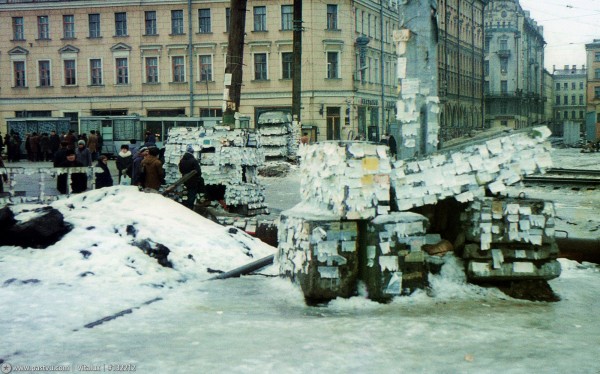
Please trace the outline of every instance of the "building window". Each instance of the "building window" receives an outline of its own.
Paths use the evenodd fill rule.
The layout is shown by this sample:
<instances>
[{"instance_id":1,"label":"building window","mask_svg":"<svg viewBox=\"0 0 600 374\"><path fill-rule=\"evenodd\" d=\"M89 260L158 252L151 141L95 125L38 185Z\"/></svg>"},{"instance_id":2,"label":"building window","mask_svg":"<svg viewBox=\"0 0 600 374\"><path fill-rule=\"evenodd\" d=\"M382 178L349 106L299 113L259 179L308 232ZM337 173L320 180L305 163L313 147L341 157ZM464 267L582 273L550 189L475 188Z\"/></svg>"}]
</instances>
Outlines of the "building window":
<instances>
[{"instance_id":1,"label":"building window","mask_svg":"<svg viewBox=\"0 0 600 374\"><path fill-rule=\"evenodd\" d=\"M334 79L339 78L339 52L334 52L328 51L326 56L327 60L327 78L330 79Z\"/></svg>"},{"instance_id":2,"label":"building window","mask_svg":"<svg viewBox=\"0 0 600 374\"><path fill-rule=\"evenodd\" d=\"M49 20L48 16L39 16L37 17L38 21L38 39L45 39L45 40L49 39Z\"/></svg>"},{"instance_id":3,"label":"building window","mask_svg":"<svg viewBox=\"0 0 600 374\"><path fill-rule=\"evenodd\" d=\"M182 10L172 10L171 13L171 24L172 28L171 33L173 35L183 35L184 33L183 12Z\"/></svg>"},{"instance_id":4,"label":"building window","mask_svg":"<svg viewBox=\"0 0 600 374\"><path fill-rule=\"evenodd\" d=\"M568 111L564 111L564 116L563 117L564 119L568 119Z\"/></svg>"},{"instance_id":5,"label":"building window","mask_svg":"<svg viewBox=\"0 0 600 374\"><path fill-rule=\"evenodd\" d=\"M13 17L12 20L13 36L13 40L25 40L24 37L24 28L23 17Z\"/></svg>"},{"instance_id":6,"label":"building window","mask_svg":"<svg viewBox=\"0 0 600 374\"><path fill-rule=\"evenodd\" d=\"M200 74L200 81L207 82L212 81L212 56L210 55L200 55L199 58L200 64L199 68Z\"/></svg>"},{"instance_id":7,"label":"building window","mask_svg":"<svg viewBox=\"0 0 600 374\"><path fill-rule=\"evenodd\" d=\"M145 35L157 35L157 20L156 11L145 11Z\"/></svg>"},{"instance_id":8,"label":"building window","mask_svg":"<svg viewBox=\"0 0 600 374\"><path fill-rule=\"evenodd\" d=\"M556 91L560 91L560 83L556 83Z\"/></svg>"},{"instance_id":9,"label":"building window","mask_svg":"<svg viewBox=\"0 0 600 374\"><path fill-rule=\"evenodd\" d=\"M595 52L595 60L596 62L600 62L600 52Z\"/></svg>"},{"instance_id":10,"label":"building window","mask_svg":"<svg viewBox=\"0 0 600 374\"><path fill-rule=\"evenodd\" d=\"M501 94L507 94L508 92L508 81L506 80L501 80Z\"/></svg>"},{"instance_id":11,"label":"building window","mask_svg":"<svg viewBox=\"0 0 600 374\"><path fill-rule=\"evenodd\" d=\"M199 33L211 33L212 29L211 22L211 14L210 9L199 9L198 11L199 23Z\"/></svg>"},{"instance_id":12,"label":"building window","mask_svg":"<svg viewBox=\"0 0 600 374\"><path fill-rule=\"evenodd\" d=\"M254 31L267 31L266 22L266 7L264 6L256 6L253 8L254 20Z\"/></svg>"},{"instance_id":13,"label":"building window","mask_svg":"<svg viewBox=\"0 0 600 374\"><path fill-rule=\"evenodd\" d=\"M571 113L571 118L574 119L576 118L576 113L577 112L573 111Z\"/></svg>"},{"instance_id":14,"label":"building window","mask_svg":"<svg viewBox=\"0 0 600 374\"><path fill-rule=\"evenodd\" d=\"M503 39L499 40L499 48L501 51L504 50L508 50L508 40L506 39Z\"/></svg>"},{"instance_id":15,"label":"building window","mask_svg":"<svg viewBox=\"0 0 600 374\"><path fill-rule=\"evenodd\" d=\"M222 109L218 108L200 108L199 114L200 112L200 117L222 117Z\"/></svg>"},{"instance_id":16,"label":"building window","mask_svg":"<svg viewBox=\"0 0 600 374\"><path fill-rule=\"evenodd\" d=\"M49 87L51 86L51 82L50 77L51 79L50 70L50 61L46 60L42 61L38 61L39 86L42 87Z\"/></svg>"},{"instance_id":17,"label":"building window","mask_svg":"<svg viewBox=\"0 0 600 374\"><path fill-rule=\"evenodd\" d=\"M74 60L63 60L64 68L64 84L67 86L71 86L76 85L76 61Z\"/></svg>"},{"instance_id":18,"label":"building window","mask_svg":"<svg viewBox=\"0 0 600 374\"><path fill-rule=\"evenodd\" d=\"M571 97L571 105L576 105L576 97L577 96L573 95Z\"/></svg>"},{"instance_id":19,"label":"building window","mask_svg":"<svg viewBox=\"0 0 600 374\"><path fill-rule=\"evenodd\" d=\"M118 36L127 36L127 13L123 12L117 12L119 13L115 13L115 35Z\"/></svg>"},{"instance_id":20,"label":"building window","mask_svg":"<svg viewBox=\"0 0 600 374\"><path fill-rule=\"evenodd\" d=\"M594 79L600 79L600 69L595 69L594 72Z\"/></svg>"},{"instance_id":21,"label":"building window","mask_svg":"<svg viewBox=\"0 0 600 374\"><path fill-rule=\"evenodd\" d=\"M100 38L101 36L100 19L100 14L89 14L88 16L89 38Z\"/></svg>"},{"instance_id":22,"label":"building window","mask_svg":"<svg viewBox=\"0 0 600 374\"><path fill-rule=\"evenodd\" d=\"M556 96L555 105L560 105L560 95L558 95Z\"/></svg>"},{"instance_id":23,"label":"building window","mask_svg":"<svg viewBox=\"0 0 600 374\"><path fill-rule=\"evenodd\" d=\"M487 61L484 61L484 75L487 76L489 75L489 61L485 60Z\"/></svg>"},{"instance_id":24,"label":"building window","mask_svg":"<svg viewBox=\"0 0 600 374\"><path fill-rule=\"evenodd\" d=\"M568 90L568 83L566 82L564 82L563 87L564 90Z\"/></svg>"},{"instance_id":25,"label":"building window","mask_svg":"<svg viewBox=\"0 0 600 374\"><path fill-rule=\"evenodd\" d=\"M579 119L583 119L584 117L584 111L579 111Z\"/></svg>"},{"instance_id":26,"label":"building window","mask_svg":"<svg viewBox=\"0 0 600 374\"><path fill-rule=\"evenodd\" d=\"M228 33L229 33L230 30L231 10L230 8L226 8L225 11L225 32Z\"/></svg>"},{"instance_id":27,"label":"building window","mask_svg":"<svg viewBox=\"0 0 600 374\"><path fill-rule=\"evenodd\" d=\"M145 60L145 82L148 83L157 83L159 82L158 65L158 57L146 57Z\"/></svg>"},{"instance_id":28,"label":"building window","mask_svg":"<svg viewBox=\"0 0 600 374\"><path fill-rule=\"evenodd\" d=\"M14 86L15 87L26 87L26 79L25 62L23 61L14 61L13 64Z\"/></svg>"},{"instance_id":29,"label":"building window","mask_svg":"<svg viewBox=\"0 0 600 374\"><path fill-rule=\"evenodd\" d=\"M72 15L63 15L63 38L66 39L74 39L75 37L75 25L74 16Z\"/></svg>"},{"instance_id":30,"label":"building window","mask_svg":"<svg viewBox=\"0 0 600 374\"><path fill-rule=\"evenodd\" d=\"M291 5L282 5L281 8L281 30L286 31L293 30L293 6Z\"/></svg>"},{"instance_id":31,"label":"building window","mask_svg":"<svg viewBox=\"0 0 600 374\"><path fill-rule=\"evenodd\" d=\"M594 97L596 98L600 98L600 86L596 86L595 88L594 86Z\"/></svg>"},{"instance_id":32,"label":"building window","mask_svg":"<svg viewBox=\"0 0 600 374\"><path fill-rule=\"evenodd\" d=\"M294 58L292 52L284 52L281 54L282 62L282 79L292 79L293 73L293 62Z\"/></svg>"},{"instance_id":33,"label":"building window","mask_svg":"<svg viewBox=\"0 0 600 374\"><path fill-rule=\"evenodd\" d=\"M99 59L91 59L90 62L90 81L91 85L96 86L101 85L103 84L102 75L102 61Z\"/></svg>"},{"instance_id":34,"label":"building window","mask_svg":"<svg viewBox=\"0 0 600 374\"><path fill-rule=\"evenodd\" d=\"M184 57L182 56L173 56L172 59L172 82L180 83L185 82L185 66Z\"/></svg>"},{"instance_id":35,"label":"building window","mask_svg":"<svg viewBox=\"0 0 600 374\"><path fill-rule=\"evenodd\" d=\"M500 61L500 71L502 74L506 74L508 69L508 59L506 58L501 58Z\"/></svg>"},{"instance_id":36,"label":"building window","mask_svg":"<svg viewBox=\"0 0 600 374\"><path fill-rule=\"evenodd\" d=\"M579 82L579 89L584 89L584 82Z\"/></svg>"},{"instance_id":37,"label":"building window","mask_svg":"<svg viewBox=\"0 0 600 374\"><path fill-rule=\"evenodd\" d=\"M584 97L583 95L579 95L579 105L584 105Z\"/></svg>"},{"instance_id":38,"label":"building window","mask_svg":"<svg viewBox=\"0 0 600 374\"><path fill-rule=\"evenodd\" d=\"M120 85L124 85L129 84L128 73L128 59L126 58L117 58L115 59L116 67L116 84Z\"/></svg>"},{"instance_id":39,"label":"building window","mask_svg":"<svg viewBox=\"0 0 600 374\"><path fill-rule=\"evenodd\" d=\"M338 10L337 5L333 4L328 4L327 7L327 29L330 30L336 30L338 29L337 20L337 12Z\"/></svg>"},{"instance_id":40,"label":"building window","mask_svg":"<svg viewBox=\"0 0 600 374\"><path fill-rule=\"evenodd\" d=\"M254 80L268 80L267 59L267 53L255 53L254 56Z\"/></svg>"}]
</instances>

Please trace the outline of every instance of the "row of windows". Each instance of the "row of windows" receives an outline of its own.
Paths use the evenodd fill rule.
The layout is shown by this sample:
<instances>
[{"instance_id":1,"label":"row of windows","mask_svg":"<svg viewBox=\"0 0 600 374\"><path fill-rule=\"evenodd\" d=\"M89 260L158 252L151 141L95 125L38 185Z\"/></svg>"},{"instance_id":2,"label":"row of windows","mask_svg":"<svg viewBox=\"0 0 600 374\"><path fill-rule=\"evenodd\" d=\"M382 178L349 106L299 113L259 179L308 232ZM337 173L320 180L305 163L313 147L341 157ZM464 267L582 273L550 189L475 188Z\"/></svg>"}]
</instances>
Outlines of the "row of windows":
<instances>
[{"instance_id":1,"label":"row of windows","mask_svg":"<svg viewBox=\"0 0 600 374\"><path fill-rule=\"evenodd\" d=\"M568 90L569 88L569 83L567 82L563 82L562 84L563 90ZM562 83L558 82L555 85L555 89L556 91L560 91L561 89L561 84ZM575 82L571 82L571 90L575 90L577 86L577 83ZM579 89L584 89L584 83L585 82L581 81L579 83Z\"/></svg>"},{"instance_id":2,"label":"row of windows","mask_svg":"<svg viewBox=\"0 0 600 374\"><path fill-rule=\"evenodd\" d=\"M253 53L253 71L252 76L254 80L269 80L269 57L267 53ZM148 56L143 58L144 66L143 83L160 83L159 74L159 56ZM170 56L171 68L171 83L182 83L187 81L186 72L186 56ZM103 64L103 60L99 58L88 59L89 74L88 85L98 86L105 85ZM37 86L42 87L52 87L52 60L38 60L37 65ZM62 59L62 77L64 86L74 86L78 84L77 73L77 59ZM125 85L130 83L129 74L129 57L124 57L114 58L115 74L114 84ZM213 80L213 55L198 55L198 63L199 81L208 82ZM327 51L326 55L327 65L326 78L333 79L340 78L340 53L336 51ZM27 88L27 73L25 61L13 61L13 87ZM292 79L293 59L293 52L282 52L280 56L281 68L281 79Z\"/></svg>"},{"instance_id":3,"label":"row of windows","mask_svg":"<svg viewBox=\"0 0 600 374\"><path fill-rule=\"evenodd\" d=\"M390 22L386 20L383 30L383 35L379 35L381 26L379 23L379 18L376 16L371 14L364 10L360 9L355 9L355 32L361 34L365 36L371 37L375 40L377 40L381 37L384 42L389 42L392 31L396 29L396 24Z\"/></svg>"},{"instance_id":4,"label":"row of windows","mask_svg":"<svg viewBox=\"0 0 600 374\"><path fill-rule=\"evenodd\" d=\"M579 104L576 103L576 97L577 96L573 95L571 97L571 101L570 105L584 105L584 97L583 95L579 95ZM560 106L561 102L561 97L560 95L556 95L555 100L555 104ZM568 97L569 96L565 95L562 104L565 105L569 105Z\"/></svg>"},{"instance_id":5,"label":"row of windows","mask_svg":"<svg viewBox=\"0 0 600 374\"><path fill-rule=\"evenodd\" d=\"M556 111L556 119L569 119L569 111L565 111L561 113L561 111ZM577 115L576 111L570 111L571 115L570 118L573 119L584 119L584 111L578 111L578 117L575 116ZM562 113L562 117L561 115Z\"/></svg>"},{"instance_id":6,"label":"row of windows","mask_svg":"<svg viewBox=\"0 0 600 374\"><path fill-rule=\"evenodd\" d=\"M253 31L267 31L267 6L253 6ZM198 9L198 33L212 33L212 16L210 8ZM156 11L144 11L144 27L145 35L158 35L158 20ZM184 15L183 10L171 10L171 35L184 35ZM115 12L114 17L114 36L128 36L127 12ZM88 38L94 38L102 37L100 13L88 14ZM50 39L50 20L48 15L37 16L37 39L44 40ZM69 14L62 16L63 34L63 39L75 39L75 15ZM293 30L293 5L281 5L281 30ZM328 3L326 17L326 29L331 30L338 30L338 5ZM23 17L12 17L13 41L25 41L25 25ZM229 32L231 14L229 8L225 8L225 32Z\"/></svg>"}]
</instances>

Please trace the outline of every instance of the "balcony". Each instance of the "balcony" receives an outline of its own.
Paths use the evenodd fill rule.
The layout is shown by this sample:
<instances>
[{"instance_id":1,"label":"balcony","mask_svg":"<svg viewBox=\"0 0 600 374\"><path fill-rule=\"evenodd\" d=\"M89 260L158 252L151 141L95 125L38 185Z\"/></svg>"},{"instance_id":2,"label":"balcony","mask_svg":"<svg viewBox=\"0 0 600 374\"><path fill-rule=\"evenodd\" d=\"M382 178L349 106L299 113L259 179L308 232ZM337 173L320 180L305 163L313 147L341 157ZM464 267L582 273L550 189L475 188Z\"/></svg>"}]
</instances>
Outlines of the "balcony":
<instances>
[{"instance_id":1,"label":"balcony","mask_svg":"<svg viewBox=\"0 0 600 374\"><path fill-rule=\"evenodd\" d=\"M500 58L506 58L510 57L511 53L511 50L507 49L499 49L497 53Z\"/></svg>"},{"instance_id":2,"label":"balcony","mask_svg":"<svg viewBox=\"0 0 600 374\"><path fill-rule=\"evenodd\" d=\"M522 96L520 92L516 92L500 91L489 91L484 93L485 98L515 98L520 97Z\"/></svg>"}]
</instances>

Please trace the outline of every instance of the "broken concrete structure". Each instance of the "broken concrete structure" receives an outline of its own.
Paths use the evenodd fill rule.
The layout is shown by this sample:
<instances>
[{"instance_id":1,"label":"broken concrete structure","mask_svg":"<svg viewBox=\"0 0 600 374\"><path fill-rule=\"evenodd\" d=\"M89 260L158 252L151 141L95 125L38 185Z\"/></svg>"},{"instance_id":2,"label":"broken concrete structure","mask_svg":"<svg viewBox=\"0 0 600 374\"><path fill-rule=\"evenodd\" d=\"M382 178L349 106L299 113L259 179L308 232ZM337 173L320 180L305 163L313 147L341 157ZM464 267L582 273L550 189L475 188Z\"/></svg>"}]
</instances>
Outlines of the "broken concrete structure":
<instances>
[{"instance_id":1,"label":"broken concrete structure","mask_svg":"<svg viewBox=\"0 0 600 374\"><path fill-rule=\"evenodd\" d=\"M265 157L263 150L260 146L260 136L252 130L246 129L231 129L227 126L213 126L215 127L181 128L172 128L169 133L169 137L165 147L165 159L166 183L171 184L181 177L178 167L179 161L189 145L193 146L195 158L200 161L202 174L205 185L224 186L224 202L230 207L243 207L247 215L254 215L266 212L266 205L264 201L264 187L259 184L257 168L264 163Z\"/></svg>"},{"instance_id":2,"label":"broken concrete structure","mask_svg":"<svg viewBox=\"0 0 600 374\"><path fill-rule=\"evenodd\" d=\"M504 135L462 148L416 159L392 161L385 146L363 142L323 142L300 148L303 202L282 214L279 225L278 263L281 275L300 283L308 303L340 297L347 297L356 293L359 279L366 284L369 299L385 302L395 295L405 294L427 285L427 255L422 249L442 243L439 254L451 249L452 243L426 230L429 224L428 217L407 210L436 204L450 198L462 203L470 203L471 219L465 219L467 246L465 252L471 279L550 279L560 275L560 267L553 257L552 227L553 211L549 203L534 201L507 204L500 209L497 202L484 201L486 194L500 194L507 185L519 182L524 175L540 172L551 166L550 147L546 141L550 135L548 128L540 127L530 131ZM480 245L476 251L472 244ZM493 219L503 221L494 224Z\"/></svg>"}]
</instances>

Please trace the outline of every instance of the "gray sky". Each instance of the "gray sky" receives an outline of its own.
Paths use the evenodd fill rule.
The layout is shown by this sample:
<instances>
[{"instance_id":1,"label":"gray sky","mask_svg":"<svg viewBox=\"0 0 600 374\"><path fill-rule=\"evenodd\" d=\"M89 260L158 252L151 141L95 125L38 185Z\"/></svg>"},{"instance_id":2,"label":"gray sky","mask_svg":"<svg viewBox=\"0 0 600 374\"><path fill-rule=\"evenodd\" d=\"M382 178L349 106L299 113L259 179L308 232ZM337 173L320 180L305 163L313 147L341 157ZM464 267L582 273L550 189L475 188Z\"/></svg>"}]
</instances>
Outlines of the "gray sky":
<instances>
[{"instance_id":1,"label":"gray sky","mask_svg":"<svg viewBox=\"0 0 600 374\"><path fill-rule=\"evenodd\" d=\"M579 65L586 64L585 53L585 44L591 42L595 39L600 39L600 0L519 0L522 8L531 12L531 17L544 27L544 37L547 43L545 51L545 66L551 73L553 64L559 69L566 65Z\"/></svg>"}]
</instances>

